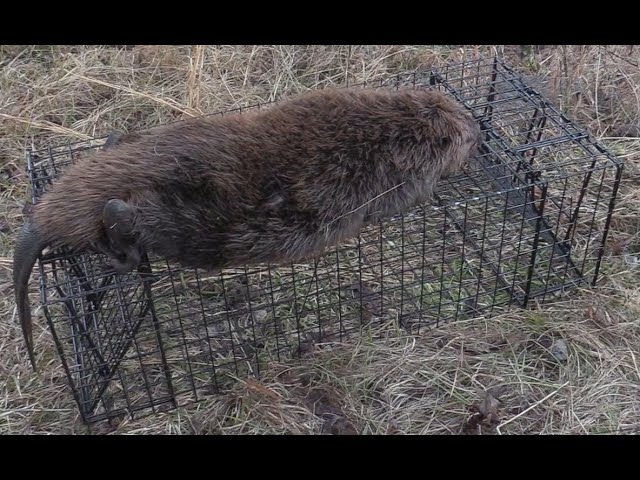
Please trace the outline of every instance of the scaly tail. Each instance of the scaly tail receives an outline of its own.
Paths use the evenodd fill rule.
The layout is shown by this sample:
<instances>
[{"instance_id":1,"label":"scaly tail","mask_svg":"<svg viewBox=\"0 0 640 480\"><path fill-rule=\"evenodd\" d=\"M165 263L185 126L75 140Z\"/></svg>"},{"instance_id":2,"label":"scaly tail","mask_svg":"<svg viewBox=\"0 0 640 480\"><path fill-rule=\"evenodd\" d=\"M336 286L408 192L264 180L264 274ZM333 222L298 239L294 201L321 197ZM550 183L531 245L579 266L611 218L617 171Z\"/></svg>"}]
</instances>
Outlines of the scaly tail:
<instances>
[{"instance_id":1,"label":"scaly tail","mask_svg":"<svg viewBox=\"0 0 640 480\"><path fill-rule=\"evenodd\" d=\"M40 253L46 245L42 240L33 222L27 221L23 226L21 231L17 238L14 252L13 275L16 302L18 309L18 313L23 334L34 371L36 371L36 365L33 347L32 322L30 305L28 295L28 283L32 269Z\"/></svg>"}]
</instances>

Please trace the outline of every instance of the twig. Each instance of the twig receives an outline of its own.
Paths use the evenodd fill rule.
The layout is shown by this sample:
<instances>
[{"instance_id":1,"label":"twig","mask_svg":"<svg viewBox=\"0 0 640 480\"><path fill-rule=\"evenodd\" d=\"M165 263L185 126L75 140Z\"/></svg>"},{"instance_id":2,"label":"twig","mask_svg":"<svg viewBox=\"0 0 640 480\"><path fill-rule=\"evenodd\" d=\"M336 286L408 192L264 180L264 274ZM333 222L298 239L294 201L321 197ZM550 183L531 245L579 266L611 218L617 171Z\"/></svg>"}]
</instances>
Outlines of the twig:
<instances>
[{"instance_id":1,"label":"twig","mask_svg":"<svg viewBox=\"0 0 640 480\"><path fill-rule=\"evenodd\" d=\"M363 204L352 210L338 217L326 224L321 227L318 231L320 231L328 227L342 218L352 214L384 195L400 187L407 182L403 182L399 184L374 197Z\"/></svg>"},{"instance_id":2,"label":"twig","mask_svg":"<svg viewBox=\"0 0 640 480\"><path fill-rule=\"evenodd\" d=\"M17 122L26 124L32 127L72 136L85 140L91 139L93 137L62 126L46 121L37 121L26 119L3 113L0 113L0 117Z\"/></svg>"},{"instance_id":3,"label":"twig","mask_svg":"<svg viewBox=\"0 0 640 480\"><path fill-rule=\"evenodd\" d=\"M596 70L595 87L594 98L596 119L598 124L598 131L602 133L602 129L599 112L598 98L599 84L599 76L600 72L601 64L602 51L600 46L598 53L598 60Z\"/></svg>"},{"instance_id":4,"label":"twig","mask_svg":"<svg viewBox=\"0 0 640 480\"><path fill-rule=\"evenodd\" d=\"M185 109L175 103L141 92L136 91L130 88L114 84L79 74L73 74L78 78L82 79L90 83L94 83L118 90L124 91L133 95L139 96L171 108L192 117L199 115L190 108Z\"/></svg>"}]
</instances>

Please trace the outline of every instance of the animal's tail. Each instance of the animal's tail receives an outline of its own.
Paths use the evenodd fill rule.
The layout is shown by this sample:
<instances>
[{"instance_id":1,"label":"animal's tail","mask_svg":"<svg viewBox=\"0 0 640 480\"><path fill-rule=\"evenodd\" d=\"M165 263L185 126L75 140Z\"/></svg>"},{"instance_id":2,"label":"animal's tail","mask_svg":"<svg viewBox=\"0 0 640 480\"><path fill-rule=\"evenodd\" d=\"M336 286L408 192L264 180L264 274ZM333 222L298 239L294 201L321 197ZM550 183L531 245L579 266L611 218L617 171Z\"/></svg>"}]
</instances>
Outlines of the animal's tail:
<instances>
[{"instance_id":1,"label":"animal's tail","mask_svg":"<svg viewBox=\"0 0 640 480\"><path fill-rule=\"evenodd\" d=\"M32 325L31 312L28 295L28 283L32 269L41 251L46 246L40 236L33 222L27 221L23 226L21 231L17 238L14 252L13 275L16 302L18 309L18 313L23 334L34 371L36 370L36 365L33 347Z\"/></svg>"}]
</instances>

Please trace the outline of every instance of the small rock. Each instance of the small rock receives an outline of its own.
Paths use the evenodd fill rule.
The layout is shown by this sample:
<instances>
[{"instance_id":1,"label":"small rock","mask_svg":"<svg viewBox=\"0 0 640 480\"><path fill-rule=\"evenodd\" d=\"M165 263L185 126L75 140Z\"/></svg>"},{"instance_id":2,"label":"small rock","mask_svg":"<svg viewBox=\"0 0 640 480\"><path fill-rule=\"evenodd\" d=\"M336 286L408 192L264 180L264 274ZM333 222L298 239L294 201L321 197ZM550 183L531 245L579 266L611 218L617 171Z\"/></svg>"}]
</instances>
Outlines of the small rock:
<instances>
[{"instance_id":1,"label":"small rock","mask_svg":"<svg viewBox=\"0 0 640 480\"><path fill-rule=\"evenodd\" d=\"M637 256L628 254L625 254L624 257L625 262L628 266L632 268L636 268L640 262Z\"/></svg>"},{"instance_id":2,"label":"small rock","mask_svg":"<svg viewBox=\"0 0 640 480\"><path fill-rule=\"evenodd\" d=\"M268 315L268 314L267 310L263 310L261 309L262 310L257 310L253 312L253 317L256 322L263 322Z\"/></svg>"},{"instance_id":3,"label":"small rock","mask_svg":"<svg viewBox=\"0 0 640 480\"><path fill-rule=\"evenodd\" d=\"M487 418L494 417L498 415L498 410L501 403L499 399L493 394L497 392L490 389L485 392L483 399L476 405L478 410L480 414Z\"/></svg>"},{"instance_id":4,"label":"small rock","mask_svg":"<svg viewBox=\"0 0 640 480\"><path fill-rule=\"evenodd\" d=\"M216 323L210 325L206 327L206 333L208 338L216 338L225 333L226 328L224 324L220 322L216 322Z\"/></svg>"},{"instance_id":5,"label":"small rock","mask_svg":"<svg viewBox=\"0 0 640 480\"><path fill-rule=\"evenodd\" d=\"M554 341L550 349L551 354L554 358L560 362L566 362L568 359L568 347L565 341L561 339L557 339L559 340Z\"/></svg>"}]
</instances>

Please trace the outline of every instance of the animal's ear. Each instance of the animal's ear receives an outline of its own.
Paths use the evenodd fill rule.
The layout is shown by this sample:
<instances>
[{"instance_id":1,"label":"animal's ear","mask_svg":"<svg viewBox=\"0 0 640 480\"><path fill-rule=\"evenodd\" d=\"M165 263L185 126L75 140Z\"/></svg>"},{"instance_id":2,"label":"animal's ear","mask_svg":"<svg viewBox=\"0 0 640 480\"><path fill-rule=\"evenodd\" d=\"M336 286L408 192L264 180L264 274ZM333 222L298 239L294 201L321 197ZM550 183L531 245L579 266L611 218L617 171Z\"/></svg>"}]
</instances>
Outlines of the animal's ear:
<instances>
[{"instance_id":1,"label":"animal's ear","mask_svg":"<svg viewBox=\"0 0 640 480\"><path fill-rule=\"evenodd\" d=\"M111 262L115 269L120 273L124 273L133 270L140 262L141 258L140 251L134 231L134 212L132 207L127 203L118 199L112 199L107 202L103 210L102 220L107 239L108 239Z\"/></svg>"}]
</instances>

